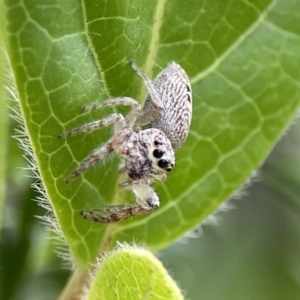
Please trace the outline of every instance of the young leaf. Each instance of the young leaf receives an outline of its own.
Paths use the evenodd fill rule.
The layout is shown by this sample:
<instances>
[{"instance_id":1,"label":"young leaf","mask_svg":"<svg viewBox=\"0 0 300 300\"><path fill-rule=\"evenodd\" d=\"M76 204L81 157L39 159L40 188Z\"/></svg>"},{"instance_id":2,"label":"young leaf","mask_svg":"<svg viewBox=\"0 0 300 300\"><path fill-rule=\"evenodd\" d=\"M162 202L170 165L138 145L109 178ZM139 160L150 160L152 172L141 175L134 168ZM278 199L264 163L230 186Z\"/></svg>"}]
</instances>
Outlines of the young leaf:
<instances>
[{"instance_id":1,"label":"young leaf","mask_svg":"<svg viewBox=\"0 0 300 300\"><path fill-rule=\"evenodd\" d=\"M172 299L176 300L183 299L180 291L163 266L151 253L141 249L132 249L122 249L112 253L109 257L105 258L101 263L89 290L87 298L92 300L103 299L111 300L120 298L137 299Z\"/></svg>"}]
</instances>

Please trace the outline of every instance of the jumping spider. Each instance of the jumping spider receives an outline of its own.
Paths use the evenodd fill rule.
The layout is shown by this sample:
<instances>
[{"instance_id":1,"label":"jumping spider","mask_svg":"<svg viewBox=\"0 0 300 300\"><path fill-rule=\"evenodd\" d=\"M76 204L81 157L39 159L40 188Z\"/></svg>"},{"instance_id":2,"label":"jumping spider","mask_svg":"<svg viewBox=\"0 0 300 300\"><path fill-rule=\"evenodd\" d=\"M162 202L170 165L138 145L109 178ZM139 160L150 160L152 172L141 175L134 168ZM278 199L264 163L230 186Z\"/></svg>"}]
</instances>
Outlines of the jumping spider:
<instances>
[{"instance_id":1,"label":"jumping spider","mask_svg":"<svg viewBox=\"0 0 300 300\"><path fill-rule=\"evenodd\" d=\"M130 188L136 196L136 203L107 206L101 209L85 210L81 212L84 218L92 221L106 223L116 222L134 216L145 215L158 208L160 199L150 185L153 181L165 181L167 172L171 171L175 164L174 150L180 147L184 142L188 134L191 120L192 104L191 86L185 71L176 63L170 62L166 69L162 70L153 82L131 61L132 68L142 79L147 88L148 93L143 110L138 102L131 98L123 97L108 99L103 102L84 107L84 112L117 105L131 106L131 110L125 118L119 113L114 113L100 120L85 124L59 135L62 138L91 131L114 124L114 135L107 143L97 149L83 161L79 167L65 180L68 183L87 169L103 159L113 151L124 160L124 165L118 173L126 172L129 178L118 186Z\"/></svg>"}]
</instances>

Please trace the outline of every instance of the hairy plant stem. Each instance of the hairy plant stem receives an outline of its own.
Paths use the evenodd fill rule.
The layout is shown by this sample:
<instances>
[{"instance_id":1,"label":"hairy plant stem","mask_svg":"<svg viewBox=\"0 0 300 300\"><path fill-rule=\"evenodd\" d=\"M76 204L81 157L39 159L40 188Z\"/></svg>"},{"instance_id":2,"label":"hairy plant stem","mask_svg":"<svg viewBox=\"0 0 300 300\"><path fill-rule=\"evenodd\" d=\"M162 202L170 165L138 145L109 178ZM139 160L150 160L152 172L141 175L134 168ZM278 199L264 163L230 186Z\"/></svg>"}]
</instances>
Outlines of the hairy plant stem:
<instances>
[{"instance_id":1,"label":"hairy plant stem","mask_svg":"<svg viewBox=\"0 0 300 300\"><path fill-rule=\"evenodd\" d=\"M84 285L88 285L89 279L89 270L80 270L77 268L73 273L69 279L66 285L58 299L61 300L76 300L80 299L83 294L83 289Z\"/></svg>"}]
</instances>

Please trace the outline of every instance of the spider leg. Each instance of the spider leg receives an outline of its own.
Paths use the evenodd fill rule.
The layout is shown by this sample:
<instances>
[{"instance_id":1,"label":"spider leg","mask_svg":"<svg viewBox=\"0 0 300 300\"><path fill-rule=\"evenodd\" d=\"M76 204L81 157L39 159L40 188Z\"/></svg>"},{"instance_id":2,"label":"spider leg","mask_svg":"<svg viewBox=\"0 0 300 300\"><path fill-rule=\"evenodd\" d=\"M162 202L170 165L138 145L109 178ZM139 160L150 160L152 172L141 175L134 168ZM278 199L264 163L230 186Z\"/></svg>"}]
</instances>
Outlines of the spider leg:
<instances>
[{"instance_id":1,"label":"spider leg","mask_svg":"<svg viewBox=\"0 0 300 300\"><path fill-rule=\"evenodd\" d=\"M83 110L86 111L90 111L100 109L105 107L120 106L118 105L127 106L132 106L133 109L141 110L141 107L139 103L135 100L129 97L119 97L117 98L110 98L105 100L101 102L97 102L91 105L87 105L83 107Z\"/></svg>"},{"instance_id":2,"label":"spider leg","mask_svg":"<svg viewBox=\"0 0 300 300\"><path fill-rule=\"evenodd\" d=\"M113 151L115 151L119 156L123 155L123 151L125 151L126 145L129 139L133 133L129 128L125 127L116 135L112 138L104 145L98 148L82 162L78 168L67 178L66 182L68 183L87 169L94 165L98 162L103 159L107 156Z\"/></svg>"},{"instance_id":3,"label":"spider leg","mask_svg":"<svg viewBox=\"0 0 300 300\"><path fill-rule=\"evenodd\" d=\"M79 167L66 179L66 183L68 183L78 176L87 169L94 165L98 162L103 159L110 154L113 150L111 147L109 141L108 143L101 147L97 149L81 163Z\"/></svg>"},{"instance_id":4,"label":"spider leg","mask_svg":"<svg viewBox=\"0 0 300 300\"><path fill-rule=\"evenodd\" d=\"M121 188L126 188L131 186L135 184L145 184L149 185L153 182L157 181L159 182L163 182L166 180L167 176L166 174L148 174L146 178L144 178L137 180L130 179L119 183L118 186ZM127 166L125 166L118 170L119 175L120 174L128 170L126 167Z\"/></svg>"},{"instance_id":5,"label":"spider leg","mask_svg":"<svg viewBox=\"0 0 300 300\"><path fill-rule=\"evenodd\" d=\"M84 219L102 223L112 223L120 221L136 216L141 216L149 213L157 208L158 207L146 209L142 207L137 204L123 204L125 205L121 205L107 206L101 209L87 210L85 210L81 211L81 215L85 218Z\"/></svg>"},{"instance_id":6,"label":"spider leg","mask_svg":"<svg viewBox=\"0 0 300 300\"><path fill-rule=\"evenodd\" d=\"M131 106L131 110L126 117L127 124L131 127L133 127L136 121L136 120L141 113L142 108L140 104L135 100L131 98L127 97L117 97L119 98L114 98L108 99L102 102L98 102L91 105L85 106L83 107L84 111L90 111L106 107L110 107L122 105L123 106Z\"/></svg>"},{"instance_id":7,"label":"spider leg","mask_svg":"<svg viewBox=\"0 0 300 300\"><path fill-rule=\"evenodd\" d=\"M63 133L58 136L60 138L64 138L82 133L90 132L99 129L103 127L106 127L114 123L115 125L115 133L116 133L126 126L126 122L124 118L121 114L118 113L114 113L102 119L88 123L72 129Z\"/></svg>"},{"instance_id":8,"label":"spider leg","mask_svg":"<svg viewBox=\"0 0 300 300\"><path fill-rule=\"evenodd\" d=\"M159 117L164 108L162 102L157 94L156 89L153 83L137 66L133 60L131 60L130 63L132 68L143 81L146 86L147 89L149 94L148 96L151 100L151 108L146 110L146 112L141 114L138 119L138 123L141 125L146 125L150 123Z\"/></svg>"},{"instance_id":9,"label":"spider leg","mask_svg":"<svg viewBox=\"0 0 300 300\"><path fill-rule=\"evenodd\" d=\"M152 188L148 184L144 184L144 180L138 181L132 181L132 189L137 197L137 202L134 204L125 204L121 205L107 206L101 209L89 210L80 211L84 218L96 222L105 223L109 223L116 222L127 219L131 217L137 216L141 216L149 213L153 211L159 207L159 199L157 195Z\"/></svg>"},{"instance_id":10,"label":"spider leg","mask_svg":"<svg viewBox=\"0 0 300 300\"><path fill-rule=\"evenodd\" d=\"M121 174L127 171L128 171L128 170L127 166L124 166L118 169L118 173Z\"/></svg>"}]
</instances>

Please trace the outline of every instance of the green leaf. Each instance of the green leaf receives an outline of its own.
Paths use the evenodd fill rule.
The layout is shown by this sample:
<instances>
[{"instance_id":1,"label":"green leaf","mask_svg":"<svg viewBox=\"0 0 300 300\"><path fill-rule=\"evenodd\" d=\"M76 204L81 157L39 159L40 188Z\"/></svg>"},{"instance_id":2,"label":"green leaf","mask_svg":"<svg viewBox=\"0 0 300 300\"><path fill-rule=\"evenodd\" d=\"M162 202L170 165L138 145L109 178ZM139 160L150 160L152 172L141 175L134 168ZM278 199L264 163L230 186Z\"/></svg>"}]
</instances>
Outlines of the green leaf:
<instances>
[{"instance_id":1,"label":"green leaf","mask_svg":"<svg viewBox=\"0 0 300 300\"><path fill-rule=\"evenodd\" d=\"M91 300L102 299L112 300L120 298L125 299L183 299L180 291L163 266L151 253L141 249L132 249L122 249L114 252L102 262L96 274L90 289L86 298Z\"/></svg>"},{"instance_id":2,"label":"green leaf","mask_svg":"<svg viewBox=\"0 0 300 300\"><path fill-rule=\"evenodd\" d=\"M6 1L9 38L8 51L14 73L26 126L43 182L60 228L69 246L76 264L81 268L88 267L87 262L92 261L100 250L104 251L113 247L116 240L141 243L151 249L159 249L166 246L202 221L235 192L264 160L293 117L299 105L300 94L299 81L300 60L299 55L300 1L285 0L271 1L218 1L210 2L191 0L183 2L178 0L160 1L84 1L68 0L59 2L26 0L22 1ZM133 196L118 188L117 161L115 157L91 169L69 184L65 184L65 179L92 150L110 137L112 131L106 130L69 138L65 142L57 139L57 135L64 131L111 113L109 109L91 113L81 113L81 106L112 96L130 96L142 102L146 92L140 80L128 65L129 59L135 59L138 65L152 78L172 60L180 64L190 76L193 90L193 119L190 134L184 146L176 152L177 164L165 183L154 185L161 199L161 207L152 214L107 226L86 221L79 215L82 209L99 208L110 203L120 203L124 201L134 201Z\"/></svg>"}]
</instances>

